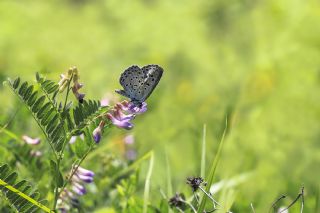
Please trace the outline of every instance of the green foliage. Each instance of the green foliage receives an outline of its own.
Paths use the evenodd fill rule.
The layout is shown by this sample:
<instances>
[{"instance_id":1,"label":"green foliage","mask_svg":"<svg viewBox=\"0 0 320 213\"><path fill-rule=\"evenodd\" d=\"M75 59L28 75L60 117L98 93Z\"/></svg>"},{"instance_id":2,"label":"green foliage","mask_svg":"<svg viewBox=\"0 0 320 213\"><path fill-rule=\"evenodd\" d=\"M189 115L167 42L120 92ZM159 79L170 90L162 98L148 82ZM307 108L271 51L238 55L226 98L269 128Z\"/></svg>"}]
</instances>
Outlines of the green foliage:
<instances>
[{"instance_id":1,"label":"green foliage","mask_svg":"<svg viewBox=\"0 0 320 213\"><path fill-rule=\"evenodd\" d=\"M4 194L6 198L11 204L18 212L34 212L40 209L46 212L52 212L49 208L45 206L47 200L40 199L40 193L36 190L34 190L30 183L26 180L22 180L18 181L18 175L16 172L12 172L7 164L5 164L0 166L0 191Z\"/></svg>"},{"instance_id":2,"label":"green foliage","mask_svg":"<svg viewBox=\"0 0 320 213\"><path fill-rule=\"evenodd\" d=\"M48 140L49 143L53 146L56 151L61 151L61 149L66 137L65 121L61 116L57 109L56 103L51 99L49 95L54 92L58 92L58 88L49 81L43 81L43 79L38 77L41 87L46 95L41 95L39 90L34 89L33 85L28 86L28 82L24 82L20 83L20 79L19 77L13 81L8 79L7 83L14 92L26 106L29 109L37 123L42 130Z\"/></svg>"},{"instance_id":3,"label":"green foliage","mask_svg":"<svg viewBox=\"0 0 320 213\"><path fill-rule=\"evenodd\" d=\"M224 118L226 105L234 104L236 117L230 123L235 127L228 139L215 174L214 182L228 179L244 172L255 172L254 178L231 188L236 192L232 212L250 212L249 204L252 202L257 212L265 212L275 198L286 192L293 197L302 184L306 187L306 212L320 212L318 191L320 171L317 167L320 163L319 122L320 109L319 94L320 85L319 76L320 10L319 1L293 1L287 0L253 1L195 0L177 1L165 0L121 1L112 0L104 1L73 0L37 1L0 1L0 20L6 20L1 23L0 46L0 81L5 80L7 76L18 76L28 81L36 70L55 80L68 65L75 64L83 71L80 79L85 79L86 96L98 100L119 87L118 78L121 71L132 64L144 65L150 63L160 63L166 70L159 88L148 101L149 113L136 120L134 132L136 140L135 148L139 156L153 148L155 155L155 161L150 193L151 201L158 204L162 198L157 187L166 188L168 182L165 177L167 166L164 153L168 154L173 192L183 190L185 186L185 177L200 174L201 132L203 123L207 123L207 149L205 171L209 170L220 140L220 124ZM106 158L111 153L117 156L125 155L121 140L123 132L112 129L108 137L102 140L98 149L94 149L95 157L85 163L86 167L101 171L100 178L107 182L109 175L115 174ZM0 87L0 124L6 124L21 106L6 87ZM40 134L37 125L33 125L28 113L22 108L7 128L19 135L29 132L36 136ZM107 196L92 194L83 199L93 201L85 206L92 206L98 201L97 208L112 208ZM0 129L0 159L13 161L12 151L6 151L7 141ZM66 144L65 158L76 158L74 151L76 144ZM144 178L140 179L137 196L143 196ZM35 181L44 189L50 173L46 172L42 182ZM46 155L52 152L44 146L40 146ZM68 166L62 163L62 174L66 173ZM42 90L39 85L34 85L34 90ZM92 128L85 137L91 138ZM100 182L93 185L101 190ZM8 143L15 143L16 139L11 139ZM70 108L73 123L73 112Z\"/></svg>"},{"instance_id":4,"label":"green foliage","mask_svg":"<svg viewBox=\"0 0 320 213\"><path fill-rule=\"evenodd\" d=\"M107 111L107 107L101 107L100 102L98 101L89 100L89 101L84 100L83 103L74 108L73 113L74 122L70 125L74 126L75 132L80 133L78 132L83 132L85 128L90 126L95 121L99 118L100 115Z\"/></svg>"}]
</instances>

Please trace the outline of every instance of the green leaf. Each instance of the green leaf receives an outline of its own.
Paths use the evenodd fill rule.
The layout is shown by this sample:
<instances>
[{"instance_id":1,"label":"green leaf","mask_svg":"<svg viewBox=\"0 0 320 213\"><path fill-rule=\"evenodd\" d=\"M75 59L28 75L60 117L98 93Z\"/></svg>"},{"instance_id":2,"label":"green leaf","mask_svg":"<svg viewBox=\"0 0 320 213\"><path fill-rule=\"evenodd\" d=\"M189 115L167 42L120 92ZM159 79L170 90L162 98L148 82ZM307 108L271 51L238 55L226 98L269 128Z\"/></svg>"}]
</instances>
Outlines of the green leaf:
<instances>
[{"instance_id":1,"label":"green leaf","mask_svg":"<svg viewBox=\"0 0 320 213\"><path fill-rule=\"evenodd\" d=\"M20 80L19 76L17 79L16 78L13 84L13 88L15 89L19 86Z\"/></svg>"},{"instance_id":2,"label":"green leaf","mask_svg":"<svg viewBox=\"0 0 320 213\"><path fill-rule=\"evenodd\" d=\"M82 158L87 151L89 147L85 141L81 140L77 140L74 145L75 147L75 152L78 158Z\"/></svg>"},{"instance_id":3,"label":"green leaf","mask_svg":"<svg viewBox=\"0 0 320 213\"><path fill-rule=\"evenodd\" d=\"M45 96L41 96L41 97L37 99L37 100L34 104L32 108L32 111L35 113L37 113L44 102L45 100Z\"/></svg>"},{"instance_id":4,"label":"green leaf","mask_svg":"<svg viewBox=\"0 0 320 213\"><path fill-rule=\"evenodd\" d=\"M23 84L21 85L19 90L18 93L23 97L24 94L27 88L28 84L27 82L23 82L25 83L21 83Z\"/></svg>"},{"instance_id":5,"label":"green leaf","mask_svg":"<svg viewBox=\"0 0 320 213\"><path fill-rule=\"evenodd\" d=\"M64 183L64 180L62 175L60 171L59 170L58 166L55 161L51 160L50 161L50 167L51 173L53 177L55 183L57 187L62 187Z\"/></svg>"},{"instance_id":6,"label":"green leaf","mask_svg":"<svg viewBox=\"0 0 320 213\"><path fill-rule=\"evenodd\" d=\"M0 166L0 189L4 196L15 210L19 212L29 212L30 208L36 210L40 209L45 212L53 212L47 207L41 203L37 201L40 197L40 195L36 190L34 193L30 193L31 187L28 182L24 180L17 182L18 174L15 172L9 172L9 167L7 164Z\"/></svg>"}]
</instances>

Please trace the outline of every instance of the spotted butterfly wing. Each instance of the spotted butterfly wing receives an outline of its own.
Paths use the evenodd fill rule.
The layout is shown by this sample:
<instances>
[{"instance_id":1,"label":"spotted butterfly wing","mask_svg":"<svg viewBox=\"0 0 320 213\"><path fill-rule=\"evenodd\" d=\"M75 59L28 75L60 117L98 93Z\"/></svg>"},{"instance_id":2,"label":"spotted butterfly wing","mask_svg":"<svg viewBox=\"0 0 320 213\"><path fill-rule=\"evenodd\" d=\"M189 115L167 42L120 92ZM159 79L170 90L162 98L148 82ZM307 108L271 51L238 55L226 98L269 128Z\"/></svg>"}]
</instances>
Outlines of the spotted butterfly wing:
<instances>
[{"instance_id":1,"label":"spotted butterfly wing","mask_svg":"<svg viewBox=\"0 0 320 213\"><path fill-rule=\"evenodd\" d=\"M120 79L120 83L124 90L116 90L116 92L122 95L131 99L131 102L138 106L140 106L150 95L160 80L163 72L163 70L160 66L156 65L149 65L145 66L140 69L138 66L134 65L126 69L121 75Z\"/></svg>"}]
</instances>

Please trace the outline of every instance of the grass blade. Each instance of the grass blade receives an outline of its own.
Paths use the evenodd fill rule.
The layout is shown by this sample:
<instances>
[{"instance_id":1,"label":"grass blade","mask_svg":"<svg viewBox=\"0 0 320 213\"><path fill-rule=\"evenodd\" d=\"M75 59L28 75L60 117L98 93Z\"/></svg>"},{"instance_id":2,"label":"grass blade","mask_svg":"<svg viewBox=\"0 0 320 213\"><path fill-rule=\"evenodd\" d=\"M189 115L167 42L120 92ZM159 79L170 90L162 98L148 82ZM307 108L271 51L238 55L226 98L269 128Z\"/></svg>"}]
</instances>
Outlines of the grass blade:
<instances>
[{"instance_id":1,"label":"grass blade","mask_svg":"<svg viewBox=\"0 0 320 213\"><path fill-rule=\"evenodd\" d=\"M154 154L152 151L151 153L149 167L147 174L145 183L144 196L143 213L147 213L148 205L149 196L150 188L150 182L152 174L154 163Z\"/></svg>"},{"instance_id":2,"label":"grass blade","mask_svg":"<svg viewBox=\"0 0 320 213\"><path fill-rule=\"evenodd\" d=\"M172 185L171 176L171 172L169 160L167 152L166 153L166 159L167 175L167 194L169 197L173 195ZM170 207L169 206L168 212L171 213L172 213L172 211Z\"/></svg>"},{"instance_id":3,"label":"grass blade","mask_svg":"<svg viewBox=\"0 0 320 213\"><path fill-rule=\"evenodd\" d=\"M205 168L206 152L206 124L204 124L203 127L203 131L202 146L201 162L201 172L200 170L201 177L205 177Z\"/></svg>"},{"instance_id":4,"label":"grass blade","mask_svg":"<svg viewBox=\"0 0 320 213\"><path fill-rule=\"evenodd\" d=\"M210 172L208 176L209 177L206 177L207 182L206 191L209 191L211 186L212 185L214 176L219 162L222 149L224 142L225 137L227 132L228 132L228 116L225 121L225 127L219 144L218 149L218 150L211 166ZM205 207L207 199L207 196L203 196L201 200L198 212L204 212Z\"/></svg>"}]
</instances>

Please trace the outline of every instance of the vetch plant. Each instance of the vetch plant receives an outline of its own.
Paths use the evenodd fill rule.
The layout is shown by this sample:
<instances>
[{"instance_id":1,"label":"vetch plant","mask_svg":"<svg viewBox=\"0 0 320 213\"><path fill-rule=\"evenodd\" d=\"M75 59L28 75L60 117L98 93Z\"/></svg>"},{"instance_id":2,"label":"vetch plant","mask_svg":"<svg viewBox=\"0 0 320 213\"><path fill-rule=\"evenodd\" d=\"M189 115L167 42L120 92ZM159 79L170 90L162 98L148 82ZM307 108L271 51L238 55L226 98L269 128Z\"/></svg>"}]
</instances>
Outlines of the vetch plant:
<instances>
[{"instance_id":1,"label":"vetch plant","mask_svg":"<svg viewBox=\"0 0 320 213\"><path fill-rule=\"evenodd\" d=\"M40 209L45 212L66 212L79 207L79 198L87 192L86 185L93 182L95 173L89 169L80 166L87 157L99 144L105 131L113 126L128 130L133 128L133 119L139 114L146 112L147 108L145 101L150 95L160 80L163 70L157 65L148 65L141 69L136 66L129 67L121 76L120 82L124 89L118 92L131 100L119 102L112 106L105 104L101 105L100 101L90 100L80 91L83 85L80 81L80 77L77 67L72 67L65 73L60 75L59 83L48 79L37 73L36 78L36 83L29 83L18 78L14 80L9 79L5 82L19 98L29 111L44 135L46 143L50 150L38 156L43 161L48 161L46 165L51 173L51 192L48 188L47 196L43 196L36 190L32 189L31 184L25 180L17 181L18 177L17 173L11 170L7 164L0 166L0 189L11 207L20 212L32 212ZM26 146L33 146L40 143L40 138L34 138L24 135L22 139ZM74 96L75 101L70 98L71 91Z\"/></svg>"}]
</instances>

